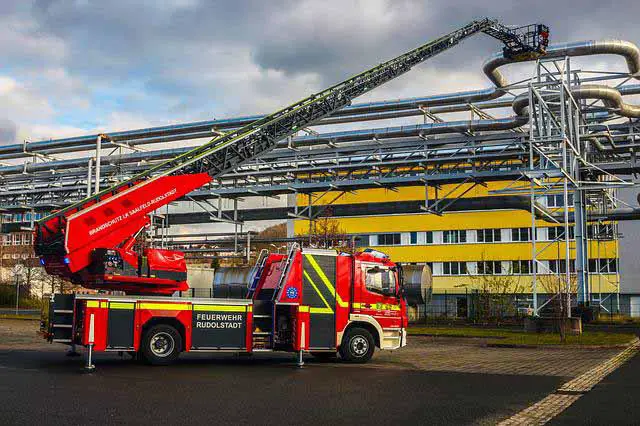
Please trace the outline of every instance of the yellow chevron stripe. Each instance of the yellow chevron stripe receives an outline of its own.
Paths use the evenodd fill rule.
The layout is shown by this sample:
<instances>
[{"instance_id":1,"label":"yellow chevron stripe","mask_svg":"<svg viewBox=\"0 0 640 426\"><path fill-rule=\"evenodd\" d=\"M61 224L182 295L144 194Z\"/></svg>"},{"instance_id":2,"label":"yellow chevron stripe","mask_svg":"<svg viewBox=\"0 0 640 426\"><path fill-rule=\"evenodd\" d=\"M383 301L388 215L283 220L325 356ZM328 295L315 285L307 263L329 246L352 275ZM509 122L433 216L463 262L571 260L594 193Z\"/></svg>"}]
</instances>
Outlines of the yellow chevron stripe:
<instances>
[{"instance_id":1,"label":"yellow chevron stripe","mask_svg":"<svg viewBox=\"0 0 640 426\"><path fill-rule=\"evenodd\" d=\"M225 312L246 312L248 307L241 305L194 305L193 308L194 311L204 311Z\"/></svg>"},{"instance_id":2,"label":"yellow chevron stripe","mask_svg":"<svg viewBox=\"0 0 640 426\"><path fill-rule=\"evenodd\" d=\"M335 287L332 284L312 255L306 253L305 256L325 285L333 295L335 295L338 305L342 308L348 308L348 303L343 301L340 296L336 291Z\"/></svg>"},{"instance_id":3,"label":"yellow chevron stripe","mask_svg":"<svg viewBox=\"0 0 640 426\"><path fill-rule=\"evenodd\" d=\"M98 308L99 306L99 301L92 301L90 300L86 302L86 306L90 308Z\"/></svg>"},{"instance_id":4,"label":"yellow chevron stripe","mask_svg":"<svg viewBox=\"0 0 640 426\"><path fill-rule=\"evenodd\" d=\"M299 307L299 312L308 312L310 311L310 307L309 306L305 306L301 305Z\"/></svg>"},{"instance_id":5,"label":"yellow chevron stripe","mask_svg":"<svg viewBox=\"0 0 640 426\"><path fill-rule=\"evenodd\" d=\"M305 277L309 281L316 292L324 303L326 307L327 310L328 308L331 312L329 313L333 313L333 311L331 307L326 300L316 285L306 271L302 271ZM311 308L311 313L313 313L313 309L317 309L315 308ZM325 309L323 308L316 308L319 309Z\"/></svg>"}]
</instances>

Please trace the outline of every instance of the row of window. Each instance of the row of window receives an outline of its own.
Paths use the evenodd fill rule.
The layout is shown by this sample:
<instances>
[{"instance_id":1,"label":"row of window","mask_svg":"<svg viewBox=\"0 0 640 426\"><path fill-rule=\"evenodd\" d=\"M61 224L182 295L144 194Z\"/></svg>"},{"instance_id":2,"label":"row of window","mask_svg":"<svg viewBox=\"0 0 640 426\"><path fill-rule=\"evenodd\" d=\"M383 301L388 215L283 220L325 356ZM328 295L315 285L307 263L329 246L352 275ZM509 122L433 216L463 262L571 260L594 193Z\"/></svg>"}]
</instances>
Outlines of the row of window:
<instances>
[{"instance_id":1,"label":"row of window","mask_svg":"<svg viewBox=\"0 0 640 426\"><path fill-rule=\"evenodd\" d=\"M531 242L532 229L528 227L509 228L466 230L422 231L370 234L359 235L356 243L357 247L380 246L393 246L416 245L441 244L482 243L509 242ZM565 228L561 226L536 228L536 241L547 241L564 240ZM587 229L587 239L613 240L614 231L612 225L589 225ZM575 228L569 227L569 239L575 239Z\"/></svg>"},{"instance_id":2,"label":"row of window","mask_svg":"<svg viewBox=\"0 0 640 426\"><path fill-rule=\"evenodd\" d=\"M5 253L1 256L3 260L7 260L14 259L12 260L24 259L35 258L35 255L26 253L13 253L11 254Z\"/></svg>"},{"instance_id":3,"label":"row of window","mask_svg":"<svg viewBox=\"0 0 640 426\"><path fill-rule=\"evenodd\" d=\"M9 223L28 222L40 220L46 214L42 213L35 213L27 212L25 213L13 213L11 214L7 213L2 215L2 223Z\"/></svg>"},{"instance_id":4,"label":"row of window","mask_svg":"<svg viewBox=\"0 0 640 426\"><path fill-rule=\"evenodd\" d=\"M31 245L33 240L33 237L31 233L14 233L10 234L0 235L0 241L2 245L6 246L10 246Z\"/></svg>"},{"instance_id":5,"label":"row of window","mask_svg":"<svg viewBox=\"0 0 640 426\"><path fill-rule=\"evenodd\" d=\"M463 262L459 261L447 262L440 262L426 263L432 270L434 275L529 275L533 272L532 260L514 260L510 261L479 261ZM601 259L589 259L588 272L593 274L598 273L617 273L617 259L613 258L605 258ZM541 265L537 267L537 272L542 274L551 273L566 273L566 260L549 260L547 261L540 261ZM573 260L570 263L570 272L575 272L575 264Z\"/></svg>"}]
</instances>

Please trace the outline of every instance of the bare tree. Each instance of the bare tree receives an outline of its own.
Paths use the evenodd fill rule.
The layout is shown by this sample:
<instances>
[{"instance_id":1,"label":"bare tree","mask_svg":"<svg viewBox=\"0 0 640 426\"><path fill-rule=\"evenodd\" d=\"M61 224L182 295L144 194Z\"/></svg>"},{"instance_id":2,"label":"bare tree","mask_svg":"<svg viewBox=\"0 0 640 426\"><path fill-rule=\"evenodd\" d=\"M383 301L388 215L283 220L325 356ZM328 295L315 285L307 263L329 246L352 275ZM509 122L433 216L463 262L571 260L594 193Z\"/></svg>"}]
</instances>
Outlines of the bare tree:
<instances>
[{"instance_id":1,"label":"bare tree","mask_svg":"<svg viewBox=\"0 0 640 426\"><path fill-rule=\"evenodd\" d=\"M506 270L502 270L498 273L487 265L494 265L488 261L484 261L484 254L479 262L480 270L475 274L470 274L470 278L474 282L474 286L477 290L476 310L476 314L479 319L488 320L493 320L498 323L507 316L513 316L517 313L514 301L514 294L523 292L524 286L519 275L515 275L510 265Z\"/></svg>"},{"instance_id":2,"label":"bare tree","mask_svg":"<svg viewBox=\"0 0 640 426\"><path fill-rule=\"evenodd\" d=\"M538 275L538 280L545 293L552 294L552 299L549 303L551 316L560 335L561 341L566 341L567 328L569 324L567 320L570 316L570 297L577 292L577 274L571 273L569 279L569 283L567 283L567 279L565 274L552 274Z\"/></svg>"}]
</instances>

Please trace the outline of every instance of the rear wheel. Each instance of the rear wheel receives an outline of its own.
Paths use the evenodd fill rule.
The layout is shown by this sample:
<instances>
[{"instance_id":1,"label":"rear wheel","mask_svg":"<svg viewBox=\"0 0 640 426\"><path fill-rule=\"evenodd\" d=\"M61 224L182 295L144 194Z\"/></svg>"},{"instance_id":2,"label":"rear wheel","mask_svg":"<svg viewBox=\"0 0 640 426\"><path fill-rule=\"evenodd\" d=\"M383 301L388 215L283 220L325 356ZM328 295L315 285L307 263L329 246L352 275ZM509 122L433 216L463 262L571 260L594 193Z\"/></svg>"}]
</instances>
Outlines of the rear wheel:
<instances>
[{"instance_id":1,"label":"rear wheel","mask_svg":"<svg viewBox=\"0 0 640 426\"><path fill-rule=\"evenodd\" d=\"M153 365L167 365L173 362L179 355L182 349L182 340L180 334L174 327L164 324L158 324L146 331L142 340L141 351L146 362Z\"/></svg>"},{"instance_id":2,"label":"rear wheel","mask_svg":"<svg viewBox=\"0 0 640 426\"><path fill-rule=\"evenodd\" d=\"M354 363L365 363L370 360L374 353L375 349L375 342L373 337L369 331L363 328L355 327L348 330L343 337L340 352L341 358L347 362Z\"/></svg>"}]
</instances>

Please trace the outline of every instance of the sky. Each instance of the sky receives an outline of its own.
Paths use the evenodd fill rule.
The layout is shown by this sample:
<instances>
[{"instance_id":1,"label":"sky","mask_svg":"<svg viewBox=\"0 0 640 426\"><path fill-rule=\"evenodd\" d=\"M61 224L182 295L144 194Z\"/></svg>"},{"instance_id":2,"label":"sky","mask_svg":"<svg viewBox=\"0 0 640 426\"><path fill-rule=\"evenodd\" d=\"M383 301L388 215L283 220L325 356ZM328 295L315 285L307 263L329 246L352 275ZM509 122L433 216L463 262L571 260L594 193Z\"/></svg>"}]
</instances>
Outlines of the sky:
<instances>
[{"instance_id":1,"label":"sky","mask_svg":"<svg viewBox=\"0 0 640 426\"><path fill-rule=\"evenodd\" d=\"M198 120L270 112L482 16L498 17L506 24L548 23L554 42L620 37L640 44L640 4L637 0L601 1L557 1L404 0L325 0L321 1L255 0L217 1L209 0L0 0L0 144L11 143ZM487 36L478 36L434 59L401 78L367 95L367 99L388 99L491 87L480 70L483 61L500 46ZM614 63L625 69L620 59L612 59Z\"/></svg>"}]
</instances>

